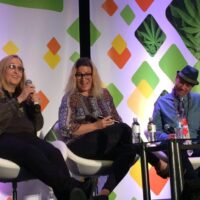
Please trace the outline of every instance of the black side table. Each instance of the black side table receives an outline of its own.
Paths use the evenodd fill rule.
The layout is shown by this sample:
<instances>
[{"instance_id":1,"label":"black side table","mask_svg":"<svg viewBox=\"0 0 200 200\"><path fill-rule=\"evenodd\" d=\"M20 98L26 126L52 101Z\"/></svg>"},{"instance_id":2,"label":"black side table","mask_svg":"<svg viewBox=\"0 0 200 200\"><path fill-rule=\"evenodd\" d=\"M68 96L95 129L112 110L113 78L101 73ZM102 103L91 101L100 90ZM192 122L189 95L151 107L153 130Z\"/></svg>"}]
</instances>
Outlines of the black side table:
<instances>
[{"instance_id":1,"label":"black side table","mask_svg":"<svg viewBox=\"0 0 200 200\"><path fill-rule=\"evenodd\" d=\"M142 173L143 193L143 199L146 200L151 200L150 190L149 177L148 169L147 156L147 151L149 152L162 151L167 151L168 153L169 165L170 171L170 175L171 195L171 199L174 200L179 200L180 198L181 192L183 188L182 169L180 149L180 145L178 140L171 140L167 142L162 144L161 142L160 144L153 146L152 146L147 145L150 143L143 143L141 146L141 169ZM155 145L158 142L154 142Z\"/></svg>"},{"instance_id":2,"label":"black side table","mask_svg":"<svg viewBox=\"0 0 200 200\"><path fill-rule=\"evenodd\" d=\"M183 190L183 182L184 184L183 175L183 170L181 158L181 151L184 150L189 150L200 149L200 144L194 142L199 140L193 139L191 140L193 144L184 144L185 139L177 139L173 140L170 140L163 143L157 141L152 143L142 143L140 148L141 156L141 169L142 173L143 193L143 199L146 200L151 200L150 190L149 177L148 169L147 156L147 152L166 151L168 154L169 165L170 175L171 197L172 200L180 200L181 198L181 194ZM150 146L147 144L155 144L154 146Z\"/></svg>"}]
</instances>

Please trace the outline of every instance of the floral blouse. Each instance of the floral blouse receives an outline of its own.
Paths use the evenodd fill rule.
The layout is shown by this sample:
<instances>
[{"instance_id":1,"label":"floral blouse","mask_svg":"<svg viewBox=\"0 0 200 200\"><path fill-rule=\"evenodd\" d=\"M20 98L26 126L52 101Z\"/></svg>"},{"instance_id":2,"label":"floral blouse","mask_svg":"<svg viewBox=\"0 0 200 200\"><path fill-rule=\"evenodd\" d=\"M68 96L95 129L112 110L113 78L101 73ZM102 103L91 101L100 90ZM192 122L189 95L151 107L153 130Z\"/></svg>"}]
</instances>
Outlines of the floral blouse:
<instances>
[{"instance_id":1,"label":"floral blouse","mask_svg":"<svg viewBox=\"0 0 200 200\"><path fill-rule=\"evenodd\" d=\"M101 97L85 96L84 96L77 92L69 96L69 95L65 94L62 100L59 110L59 128L61 132L61 134L67 136L68 138L72 138L73 136L73 132L77 130L80 126L81 124L85 124L95 122L100 116L105 117L110 115L113 119L121 122L122 120L117 111L114 104L112 96L110 94L107 89L103 89Z\"/></svg>"}]
</instances>

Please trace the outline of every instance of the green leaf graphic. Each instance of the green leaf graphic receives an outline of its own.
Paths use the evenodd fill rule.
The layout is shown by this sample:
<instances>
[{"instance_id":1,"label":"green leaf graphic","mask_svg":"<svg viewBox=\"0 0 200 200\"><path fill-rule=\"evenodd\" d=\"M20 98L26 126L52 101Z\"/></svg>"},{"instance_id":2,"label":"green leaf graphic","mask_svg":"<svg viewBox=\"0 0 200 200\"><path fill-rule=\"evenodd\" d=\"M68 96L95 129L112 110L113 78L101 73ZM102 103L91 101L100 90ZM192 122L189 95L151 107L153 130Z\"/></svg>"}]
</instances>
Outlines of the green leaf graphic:
<instances>
[{"instance_id":1,"label":"green leaf graphic","mask_svg":"<svg viewBox=\"0 0 200 200\"><path fill-rule=\"evenodd\" d=\"M200 60L200 1L198 0L185 0L183 1L173 0L169 7L168 6L166 14L168 19L176 29L180 35L185 44L192 54L199 60Z\"/></svg>"},{"instance_id":2,"label":"green leaf graphic","mask_svg":"<svg viewBox=\"0 0 200 200\"><path fill-rule=\"evenodd\" d=\"M157 23L151 15L148 15L146 18L136 31L135 34L138 39L143 45L144 47L151 56L154 56L164 41L166 37L164 33L160 28Z\"/></svg>"}]
</instances>

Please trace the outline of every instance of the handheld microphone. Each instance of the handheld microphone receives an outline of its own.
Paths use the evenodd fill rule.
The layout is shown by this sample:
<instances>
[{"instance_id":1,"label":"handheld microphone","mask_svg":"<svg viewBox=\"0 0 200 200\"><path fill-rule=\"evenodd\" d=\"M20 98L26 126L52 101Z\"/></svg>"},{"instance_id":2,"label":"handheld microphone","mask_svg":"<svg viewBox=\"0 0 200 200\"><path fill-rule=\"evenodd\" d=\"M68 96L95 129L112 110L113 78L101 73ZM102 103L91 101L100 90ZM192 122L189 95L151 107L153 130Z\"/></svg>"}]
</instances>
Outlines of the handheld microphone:
<instances>
[{"instance_id":1,"label":"handheld microphone","mask_svg":"<svg viewBox=\"0 0 200 200\"><path fill-rule=\"evenodd\" d=\"M33 83L32 80L28 79L25 81L25 85L32 84Z\"/></svg>"},{"instance_id":2,"label":"handheld microphone","mask_svg":"<svg viewBox=\"0 0 200 200\"><path fill-rule=\"evenodd\" d=\"M30 93L30 94L26 102L29 104L35 103L34 104L34 105L38 105L40 103L38 102L33 102L32 99L31 95L34 93ZM32 80L28 79L25 81L25 84L26 86L33 83Z\"/></svg>"},{"instance_id":3,"label":"handheld microphone","mask_svg":"<svg viewBox=\"0 0 200 200\"><path fill-rule=\"evenodd\" d=\"M173 126L172 128L169 124L165 124L164 126L164 130L169 134L175 134L175 130Z\"/></svg>"}]
</instances>

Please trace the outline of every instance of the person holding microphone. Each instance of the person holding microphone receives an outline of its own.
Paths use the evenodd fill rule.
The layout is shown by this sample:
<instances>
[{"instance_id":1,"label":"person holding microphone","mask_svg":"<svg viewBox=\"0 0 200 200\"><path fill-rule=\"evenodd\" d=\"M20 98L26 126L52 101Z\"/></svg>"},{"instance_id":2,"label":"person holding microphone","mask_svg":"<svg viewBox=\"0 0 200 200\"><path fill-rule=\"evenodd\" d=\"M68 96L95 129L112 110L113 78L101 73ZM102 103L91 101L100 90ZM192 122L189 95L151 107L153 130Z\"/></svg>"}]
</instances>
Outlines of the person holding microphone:
<instances>
[{"instance_id":1,"label":"person holding microphone","mask_svg":"<svg viewBox=\"0 0 200 200\"><path fill-rule=\"evenodd\" d=\"M66 164L59 150L49 143L37 137L37 131L41 129L43 125L43 117L41 113L39 96L32 81L26 81L25 71L22 60L18 55L10 55L3 58L0 62L0 157L13 161L17 164L32 176L39 179L52 188L57 199L58 200L84 200L85 196L81 188L84 189L84 185L74 179L71 178Z\"/></svg>"}]
</instances>

